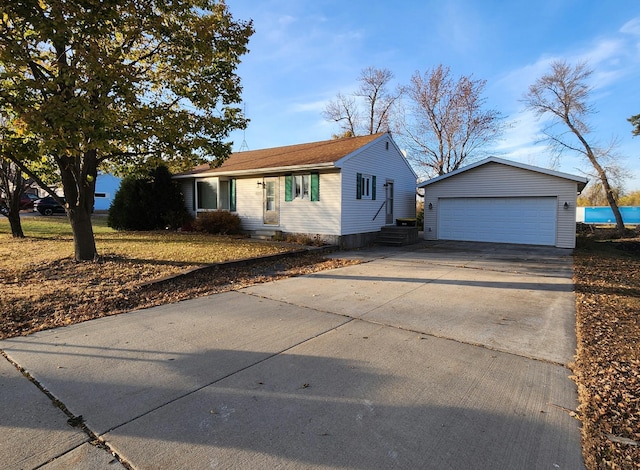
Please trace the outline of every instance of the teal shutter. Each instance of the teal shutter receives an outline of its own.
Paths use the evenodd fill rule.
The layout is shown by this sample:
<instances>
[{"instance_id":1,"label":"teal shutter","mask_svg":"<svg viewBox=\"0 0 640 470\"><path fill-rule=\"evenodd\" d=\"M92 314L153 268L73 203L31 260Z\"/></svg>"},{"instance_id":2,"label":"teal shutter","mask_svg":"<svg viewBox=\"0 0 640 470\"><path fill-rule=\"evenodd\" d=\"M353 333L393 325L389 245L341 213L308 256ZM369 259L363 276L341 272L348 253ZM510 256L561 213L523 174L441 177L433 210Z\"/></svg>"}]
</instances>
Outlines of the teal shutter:
<instances>
[{"instance_id":1,"label":"teal shutter","mask_svg":"<svg viewBox=\"0 0 640 470\"><path fill-rule=\"evenodd\" d=\"M230 211L235 213L236 209L236 179L231 179L229 183L230 198Z\"/></svg>"},{"instance_id":2,"label":"teal shutter","mask_svg":"<svg viewBox=\"0 0 640 470\"><path fill-rule=\"evenodd\" d=\"M362 175L361 173L357 173L356 178L356 198L361 200L362 196Z\"/></svg>"},{"instance_id":3,"label":"teal shutter","mask_svg":"<svg viewBox=\"0 0 640 470\"><path fill-rule=\"evenodd\" d=\"M293 176L291 175L286 175L285 178L285 201L292 201L293 197Z\"/></svg>"},{"instance_id":4,"label":"teal shutter","mask_svg":"<svg viewBox=\"0 0 640 470\"><path fill-rule=\"evenodd\" d=\"M372 190L371 196L372 194L372 200L376 200L376 175L372 176L372 185L371 192Z\"/></svg>"},{"instance_id":5,"label":"teal shutter","mask_svg":"<svg viewBox=\"0 0 640 470\"><path fill-rule=\"evenodd\" d=\"M311 201L319 201L319 174L317 173L311 173Z\"/></svg>"}]
</instances>

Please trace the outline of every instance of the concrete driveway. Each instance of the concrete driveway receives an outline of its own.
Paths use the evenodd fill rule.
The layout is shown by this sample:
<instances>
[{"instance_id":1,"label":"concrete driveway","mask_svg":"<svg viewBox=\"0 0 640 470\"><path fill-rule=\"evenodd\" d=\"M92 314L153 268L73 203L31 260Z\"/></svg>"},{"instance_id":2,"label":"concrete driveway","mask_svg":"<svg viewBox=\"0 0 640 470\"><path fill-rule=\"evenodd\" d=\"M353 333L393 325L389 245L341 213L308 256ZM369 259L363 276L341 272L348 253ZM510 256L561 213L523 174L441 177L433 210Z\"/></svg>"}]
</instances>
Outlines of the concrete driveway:
<instances>
[{"instance_id":1,"label":"concrete driveway","mask_svg":"<svg viewBox=\"0 0 640 470\"><path fill-rule=\"evenodd\" d=\"M408 249L380 248L336 254L363 259L360 265L263 284L237 291L107 318L0 342L0 348L11 362L1 360L0 387L4 405L0 413L0 458L8 468L118 468L107 451L88 442L97 437L133 468L165 469L184 468L302 468L583 469L578 421L570 415L578 399L566 365L574 353L574 302L570 253L564 250L469 243L421 243ZM67 418L82 415L86 429L68 426ZM14 364L24 369L48 396L20 374ZM62 409L52 407L52 396Z\"/></svg>"}]
</instances>

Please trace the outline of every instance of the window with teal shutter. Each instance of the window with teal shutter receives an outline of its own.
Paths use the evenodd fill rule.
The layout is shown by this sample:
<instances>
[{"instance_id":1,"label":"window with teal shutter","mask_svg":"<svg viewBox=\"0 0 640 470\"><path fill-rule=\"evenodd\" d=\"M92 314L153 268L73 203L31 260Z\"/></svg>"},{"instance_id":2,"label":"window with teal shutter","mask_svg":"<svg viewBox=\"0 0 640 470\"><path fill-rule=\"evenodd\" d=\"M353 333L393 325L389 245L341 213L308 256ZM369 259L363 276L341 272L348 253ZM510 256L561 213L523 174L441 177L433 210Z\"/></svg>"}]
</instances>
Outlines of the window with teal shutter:
<instances>
[{"instance_id":1,"label":"window with teal shutter","mask_svg":"<svg viewBox=\"0 0 640 470\"><path fill-rule=\"evenodd\" d=\"M357 188L356 195L357 199L376 200L376 176L369 175L357 173Z\"/></svg>"},{"instance_id":2,"label":"window with teal shutter","mask_svg":"<svg viewBox=\"0 0 640 470\"><path fill-rule=\"evenodd\" d=\"M230 194L230 211L235 213L236 209L236 179L231 179L230 182L229 190Z\"/></svg>"},{"instance_id":3,"label":"window with teal shutter","mask_svg":"<svg viewBox=\"0 0 640 470\"><path fill-rule=\"evenodd\" d=\"M311 173L311 201L319 201L319 174L317 173Z\"/></svg>"},{"instance_id":4,"label":"window with teal shutter","mask_svg":"<svg viewBox=\"0 0 640 470\"><path fill-rule=\"evenodd\" d=\"M289 202L292 201L293 197L293 176L291 175L286 175L285 178L285 201Z\"/></svg>"},{"instance_id":5,"label":"window with teal shutter","mask_svg":"<svg viewBox=\"0 0 640 470\"><path fill-rule=\"evenodd\" d=\"M376 200L376 177L374 174L371 178L372 184L371 192L371 196L372 200Z\"/></svg>"}]
</instances>

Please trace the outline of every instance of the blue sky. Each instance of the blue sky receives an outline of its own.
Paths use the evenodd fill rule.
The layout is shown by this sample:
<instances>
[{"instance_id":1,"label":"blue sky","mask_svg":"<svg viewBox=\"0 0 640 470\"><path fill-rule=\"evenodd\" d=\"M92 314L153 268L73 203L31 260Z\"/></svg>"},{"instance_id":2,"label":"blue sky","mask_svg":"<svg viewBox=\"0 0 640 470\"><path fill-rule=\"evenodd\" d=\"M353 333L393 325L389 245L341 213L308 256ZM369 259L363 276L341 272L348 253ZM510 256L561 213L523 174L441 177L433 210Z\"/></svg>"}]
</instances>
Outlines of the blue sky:
<instances>
[{"instance_id":1,"label":"blue sky","mask_svg":"<svg viewBox=\"0 0 640 470\"><path fill-rule=\"evenodd\" d=\"M543 144L536 144L544 124L525 111L520 101L531 83L548 70L550 61L561 59L574 63L586 60L594 71L592 103L598 112L590 121L595 129L592 138L605 142L617 137L620 142L618 153L624 156L623 165L629 169L625 190L640 190L640 137L632 138L629 117L640 112L640 2L636 0L576 0L496 1L448 0L444 1L372 0L228 0L227 5L236 19L253 19L256 32L249 41L250 53L244 56L238 71L244 87L243 96L250 123L246 131L232 133L234 151L239 150L244 138L250 150L330 139L338 130L336 124L324 121L321 114L325 106L339 92L349 94L357 88L360 71L366 67L387 68L394 73L393 89L398 84L407 84L412 74L425 71L439 64L450 67L453 76L468 75L487 81L485 93L488 108L499 110L512 125L496 145L493 153L500 157L549 168L553 162ZM557 170L577 174L590 167L580 159L564 157Z\"/></svg>"}]
</instances>

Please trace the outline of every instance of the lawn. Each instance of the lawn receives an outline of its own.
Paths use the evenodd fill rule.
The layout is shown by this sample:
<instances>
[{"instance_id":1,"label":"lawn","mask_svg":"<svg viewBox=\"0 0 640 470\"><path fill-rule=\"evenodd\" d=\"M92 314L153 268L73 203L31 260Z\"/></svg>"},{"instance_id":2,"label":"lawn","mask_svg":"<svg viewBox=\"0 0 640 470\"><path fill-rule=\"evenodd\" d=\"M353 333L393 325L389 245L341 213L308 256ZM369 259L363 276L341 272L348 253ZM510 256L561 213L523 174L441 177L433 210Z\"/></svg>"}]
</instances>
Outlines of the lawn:
<instances>
[{"instance_id":1,"label":"lawn","mask_svg":"<svg viewBox=\"0 0 640 470\"><path fill-rule=\"evenodd\" d=\"M253 258L300 250L300 245L260 241L237 237L214 236L208 234L164 231L154 232L117 232L106 226L106 217L94 217L94 230L99 258L96 262L76 263L73 259L73 245L70 225L65 216L51 217L30 216L22 218L26 239L12 239L7 219L0 219L0 339L122 312L218 292L274 278L322 269L347 262L323 259L320 255L311 254L275 261L254 262L251 266L212 268L192 274L188 277L160 283L154 281L197 268L227 261Z\"/></svg>"}]
</instances>

